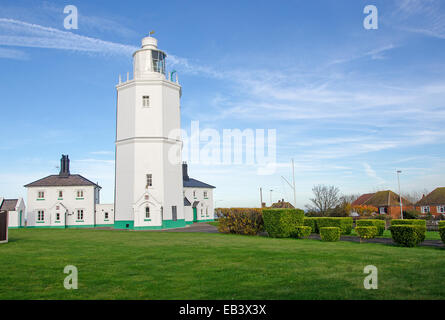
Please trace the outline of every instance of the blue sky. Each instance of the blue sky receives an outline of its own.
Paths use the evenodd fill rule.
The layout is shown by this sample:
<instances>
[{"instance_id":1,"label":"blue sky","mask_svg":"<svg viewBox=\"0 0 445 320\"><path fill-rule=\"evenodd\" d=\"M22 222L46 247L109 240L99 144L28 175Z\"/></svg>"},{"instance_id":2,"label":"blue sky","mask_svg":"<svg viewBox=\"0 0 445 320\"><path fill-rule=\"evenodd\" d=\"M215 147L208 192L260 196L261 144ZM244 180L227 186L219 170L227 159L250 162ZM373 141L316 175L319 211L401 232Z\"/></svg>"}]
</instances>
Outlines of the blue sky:
<instances>
[{"instance_id":1,"label":"blue sky","mask_svg":"<svg viewBox=\"0 0 445 320\"><path fill-rule=\"evenodd\" d=\"M381 189L397 189L396 169L402 170L401 181L403 191L431 190L445 184L444 139L445 99L445 4L438 0L360 1L181 1L134 1L130 3L106 1L3 1L0 5L1 134L0 153L0 195L7 197L25 196L24 184L56 172L61 153L69 154L72 161L71 170L101 184L103 202L113 202L116 85L119 75L132 70L131 54L150 30L155 30L161 48L167 52L169 67L177 70L183 90L181 105L183 128L187 130L192 120L199 120L201 128L226 129L277 129L277 171L272 175L258 175L256 167L251 165L215 166L191 163L189 171L191 176L217 186L215 197L217 206L258 206L259 200L258 187L263 187L265 200L269 201L271 188L274 201L280 198L292 200L292 192L280 176L291 177L290 159L294 157L296 166L297 206L308 204L313 184L337 185L344 194L368 192ZM363 9L370 3L379 9L379 30L363 29ZM69 4L77 6L79 13L79 30L65 30L63 7Z\"/></svg>"}]
</instances>

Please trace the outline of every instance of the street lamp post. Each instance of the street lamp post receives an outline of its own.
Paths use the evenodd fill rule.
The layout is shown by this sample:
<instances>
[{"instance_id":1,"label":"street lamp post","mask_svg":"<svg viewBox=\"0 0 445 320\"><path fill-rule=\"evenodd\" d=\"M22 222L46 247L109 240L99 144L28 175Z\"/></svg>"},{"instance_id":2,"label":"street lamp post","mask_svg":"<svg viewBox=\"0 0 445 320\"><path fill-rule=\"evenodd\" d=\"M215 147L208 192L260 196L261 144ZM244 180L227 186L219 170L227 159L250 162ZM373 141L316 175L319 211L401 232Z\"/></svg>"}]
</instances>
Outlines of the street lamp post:
<instances>
[{"instance_id":1,"label":"street lamp post","mask_svg":"<svg viewBox=\"0 0 445 320\"><path fill-rule=\"evenodd\" d=\"M398 185L399 189L400 205L401 220L402 218L403 220L403 207L401 191L400 185L400 181L399 174L403 172L401 170L397 170Z\"/></svg>"},{"instance_id":2,"label":"street lamp post","mask_svg":"<svg viewBox=\"0 0 445 320\"><path fill-rule=\"evenodd\" d=\"M271 189L270 192L270 206L272 206L272 195L273 189Z\"/></svg>"}]
</instances>

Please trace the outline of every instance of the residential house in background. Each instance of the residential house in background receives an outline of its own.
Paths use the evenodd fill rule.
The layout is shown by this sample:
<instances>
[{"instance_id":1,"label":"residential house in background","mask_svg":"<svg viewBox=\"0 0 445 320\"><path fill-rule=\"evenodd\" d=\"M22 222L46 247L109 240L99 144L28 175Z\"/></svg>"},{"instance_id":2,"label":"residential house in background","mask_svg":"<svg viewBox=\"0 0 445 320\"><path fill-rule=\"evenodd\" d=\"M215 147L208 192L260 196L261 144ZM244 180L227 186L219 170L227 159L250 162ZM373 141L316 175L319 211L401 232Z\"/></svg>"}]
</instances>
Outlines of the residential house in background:
<instances>
[{"instance_id":1,"label":"residential house in background","mask_svg":"<svg viewBox=\"0 0 445 320\"><path fill-rule=\"evenodd\" d=\"M271 207L272 208L294 208L294 207L291 203L283 201L285 200L283 199L280 200L279 199L277 203L273 203Z\"/></svg>"},{"instance_id":2,"label":"residential house in background","mask_svg":"<svg viewBox=\"0 0 445 320\"><path fill-rule=\"evenodd\" d=\"M7 212L8 216L8 228L21 228L25 226L25 217L26 207L23 198L13 199L7 199L1 198L0 205L0 211Z\"/></svg>"},{"instance_id":3,"label":"residential house in background","mask_svg":"<svg viewBox=\"0 0 445 320\"><path fill-rule=\"evenodd\" d=\"M352 204L352 206L365 205L373 206L378 208L378 214L387 214L394 218L400 218L401 214L400 209L400 199L399 195L390 190L381 191L374 193L363 194L356 200ZM402 197L402 203L404 211L409 210L414 210L414 206L411 202L406 199Z\"/></svg>"},{"instance_id":4,"label":"residential house in background","mask_svg":"<svg viewBox=\"0 0 445 320\"><path fill-rule=\"evenodd\" d=\"M434 190L426 196L424 195L421 200L416 203L416 210L420 211L422 214L426 214L430 213L435 216L439 216L441 214L445 214L445 187L439 187Z\"/></svg>"}]
</instances>

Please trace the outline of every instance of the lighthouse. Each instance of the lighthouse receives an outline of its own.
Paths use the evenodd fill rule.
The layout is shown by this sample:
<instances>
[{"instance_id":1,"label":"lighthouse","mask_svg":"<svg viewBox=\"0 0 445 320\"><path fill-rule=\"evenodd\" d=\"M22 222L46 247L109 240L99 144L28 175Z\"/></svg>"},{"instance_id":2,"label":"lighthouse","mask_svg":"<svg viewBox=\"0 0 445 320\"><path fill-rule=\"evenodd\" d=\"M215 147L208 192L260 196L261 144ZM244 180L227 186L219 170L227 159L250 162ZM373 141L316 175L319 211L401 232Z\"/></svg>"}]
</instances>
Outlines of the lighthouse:
<instances>
[{"instance_id":1,"label":"lighthouse","mask_svg":"<svg viewBox=\"0 0 445 320\"><path fill-rule=\"evenodd\" d=\"M124 82L120 77L117 86L117 98L115 182L115 228L140 230L147 229L161 229L185 226L184 209L183 178L181 158L180 109L181 87L178 83L177 78L166 74L165 65L167 55L159 49L155 38L149 36L142 39L142 46L133 55L133 77L128 76Z\"/></svg>"}]
</instances>

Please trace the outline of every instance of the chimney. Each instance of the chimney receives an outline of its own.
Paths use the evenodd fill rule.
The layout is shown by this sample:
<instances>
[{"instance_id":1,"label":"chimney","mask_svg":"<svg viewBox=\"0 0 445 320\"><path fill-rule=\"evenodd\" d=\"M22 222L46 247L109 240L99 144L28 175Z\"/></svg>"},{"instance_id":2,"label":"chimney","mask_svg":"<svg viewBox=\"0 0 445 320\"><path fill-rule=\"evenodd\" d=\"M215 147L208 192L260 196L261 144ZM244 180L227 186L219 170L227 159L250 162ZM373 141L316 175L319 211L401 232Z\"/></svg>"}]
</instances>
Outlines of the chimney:
<instances>
[{"instance_id":1,"label":"chimney","mask_svg":"<svg viewBox=\"0 0 445 320\"><path fill-rule=\"evenodd\" d=\"M68 155L62 155L61 162L60 171L59 175L64 177L68 177L70 174L69 167L69 163L70 161Z\"/></svg>"},{"instance_id":2,"label":"chimney","mask_svg":"<svg viewBox=\"0 0 445 320\"><path fill-rule=\"evenodd\" d=\"M189 179L188 172L188 167L186 162L183 162L182 165L183 180L186 181L190 180Z\"/></svg>"}]
</instances>

